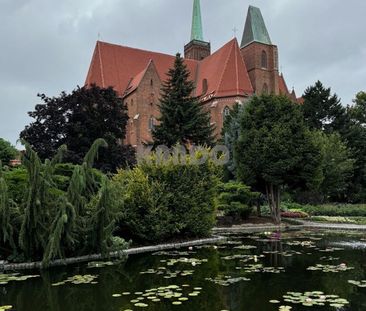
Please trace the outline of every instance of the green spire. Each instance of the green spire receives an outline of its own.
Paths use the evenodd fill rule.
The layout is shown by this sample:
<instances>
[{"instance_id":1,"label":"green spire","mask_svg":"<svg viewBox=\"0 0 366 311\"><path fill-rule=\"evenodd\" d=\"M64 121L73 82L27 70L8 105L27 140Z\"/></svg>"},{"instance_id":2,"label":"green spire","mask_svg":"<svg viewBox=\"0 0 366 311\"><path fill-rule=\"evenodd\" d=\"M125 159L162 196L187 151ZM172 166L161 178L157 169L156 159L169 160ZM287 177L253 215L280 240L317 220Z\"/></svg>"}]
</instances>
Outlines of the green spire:
<instances>
[{"instance_id":1,"label":"green spire","mask_svg":"<svg viewBox=\"0 0 366 311\"><path fill-rule=\"evenodd\" d=\"M200 0L194 0L193 11L192 24L191 37L191 41L195 40L204 41L203 39L203 35L202 20L201 15Z\"/></svg>"},{"instance_id":2,"label":"green spire","mask_svg":"<svg viewBox=\"0 0 366 311\"><path fill-rule=\"evenodd\" d=\"M252 42L258 42L270 45L272 44L262 15L260 9L256 7L249 6L245 27L241 44L241 48L245 46Z\"/></svg>"}]
</instances>

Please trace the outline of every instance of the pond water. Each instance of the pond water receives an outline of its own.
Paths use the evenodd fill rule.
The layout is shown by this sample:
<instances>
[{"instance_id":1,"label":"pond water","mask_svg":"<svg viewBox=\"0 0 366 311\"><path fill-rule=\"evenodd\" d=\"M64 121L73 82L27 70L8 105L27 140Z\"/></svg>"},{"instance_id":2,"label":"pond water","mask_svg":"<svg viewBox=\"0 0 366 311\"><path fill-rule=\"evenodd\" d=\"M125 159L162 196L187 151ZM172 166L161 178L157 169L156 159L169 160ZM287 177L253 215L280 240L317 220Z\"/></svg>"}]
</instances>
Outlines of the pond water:
<instances>
[{"instance_id":1,"label":"pond water","mask_svg":"<svg viewBox=\"0 0 366 311\"><path fill-rule=\"evenodd\" d=\"M220 245L199 247L161 253L132 256L126 261L102 267L91 267L87 265L51 270L33 278L26 279L23 275L0 275L0 309L5 310L1 306L12 305L12 310L27 311L81 311L85 310L112 311L136 310L219 311L223 310L238 311L264 311L343 310L366 311L366 233L342 233L318 231L295 231L297 232L268 233L245 235L228 235L228 242ZM36 275L40 272L32 271Z\"/></svg>"}]
</instances>

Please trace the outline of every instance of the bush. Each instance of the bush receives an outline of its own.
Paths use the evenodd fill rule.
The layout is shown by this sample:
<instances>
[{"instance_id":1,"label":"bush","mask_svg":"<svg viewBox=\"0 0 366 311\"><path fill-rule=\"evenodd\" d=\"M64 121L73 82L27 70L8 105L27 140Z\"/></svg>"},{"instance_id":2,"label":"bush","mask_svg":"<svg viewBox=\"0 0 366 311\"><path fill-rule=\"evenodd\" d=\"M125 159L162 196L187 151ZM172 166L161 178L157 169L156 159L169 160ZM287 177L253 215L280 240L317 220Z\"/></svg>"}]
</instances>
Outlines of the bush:
<instances>
[{"instance_id":1,"label":"bush","mask_svg":"<svg viewBox=\"0 0 366 311\"><path fill-rule=\"evenodd\" d=\"M238 202L233 202L228 205L225 205L224 209L224 215L227 216L232 217L234 221L238 221L248 219L252 212L252 207ZM219 206L220 210L223 207Z\"/></svg>"},{"instance_id":2,"label":"bush","mask_svg":"<svg viewBox=\"0 0 366 311\"><path fill-rule=\"evenodd\" d=\"M209 162L202 165L191 164L188 156L186 165L174 164L172 157L162 165L153 158L138 165L133 170L121 170L114 178L113 183L115 190L119 195L119 206L122 212L122 216L119 225L124 236L143 242L155 242L175 238L208 236L214 224L216 208L215 202L218 182L218 168Z\"/></svg>"},{"instance_id":3,"label":"bush","mask_svg":"<svg viewBox=\"0 0 366 311\"><path fill-rule=\"evenodd\" d=\"M281 213L281 217L286 218L307 218L310 216L306 213L301 211L286 211Z\"/></svg>"},{"instance_id":4,"label":"bush","mask_svg":"<svg viewBox=\"0 0 366 311\"><path fill-rule=\"evenodd\" d=\"M281 205L281 209L282 211L297 210L301 210L303 207L303 205L293 202L282 202Z\"/></svg>"},{"instance_id":5,"label":"bush","mask_svg":"<svg viewBox=\"0 0 366 311\"><path fill-rule=\"evenodd\" d=\"M252 207L254 202L258 197L259 193L252 192L249 187L241 183L237 182L229 182L221 185L219 189L220 193L218 199L219 204L218 208L223 211L225 216L233 217L236 221L248 219L252 211Z\"/></svg>"},{"instance_id":6,"label":"bush","mask_svg":"<svg viewBox=\"0 0 366 311\"><path fill-rule=\"evenodd\" d=\"M311 215L312 216L353 216L366 217L366 205L350 205L344 204L346 205L323 205L315 206L307 205L302 208L303 211Z\"/></svg>"}]
</instances>

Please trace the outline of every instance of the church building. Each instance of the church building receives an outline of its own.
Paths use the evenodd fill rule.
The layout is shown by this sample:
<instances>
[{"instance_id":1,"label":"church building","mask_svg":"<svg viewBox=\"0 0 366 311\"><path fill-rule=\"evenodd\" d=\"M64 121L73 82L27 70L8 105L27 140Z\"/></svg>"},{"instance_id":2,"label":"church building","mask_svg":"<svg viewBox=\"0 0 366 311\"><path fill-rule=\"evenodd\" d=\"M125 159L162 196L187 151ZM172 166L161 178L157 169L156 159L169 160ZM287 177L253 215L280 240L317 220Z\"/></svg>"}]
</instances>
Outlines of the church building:
<instances>
[{"instance_id":1,"label":"church building","mask_svg":"<svg viewBox=\"0 0 366 311\"><path fill-rule=\"evenodd\" d=\"M201 13L200 0L194 0L191 39L189 43L184 47L184 56L185 62L190 72L190 79L194 82L196 87L194 95L199 97L201 103L211 116L211 123L215 126L217 139L220 135L225 116L229 113L229 109L237 103L244 104L255 94L271 93L285 95L296 101L296 94L288 90L283 75L279 73L278 48L272 43L263 18L260 9L252 6L249 7L242 39L240 46L235 37L215 52L211 54L211 43L204 40ZM107 87L112 86L124 100L127 105L129 118L125 143L136 147L142 144L152 142L152 131L157 122L159 115L158 105L162 82L167 78L166 74L173 65L176 56L103 42L97 41L85 85L95 84L101 87Z\"/></svg>"}]
</instances>

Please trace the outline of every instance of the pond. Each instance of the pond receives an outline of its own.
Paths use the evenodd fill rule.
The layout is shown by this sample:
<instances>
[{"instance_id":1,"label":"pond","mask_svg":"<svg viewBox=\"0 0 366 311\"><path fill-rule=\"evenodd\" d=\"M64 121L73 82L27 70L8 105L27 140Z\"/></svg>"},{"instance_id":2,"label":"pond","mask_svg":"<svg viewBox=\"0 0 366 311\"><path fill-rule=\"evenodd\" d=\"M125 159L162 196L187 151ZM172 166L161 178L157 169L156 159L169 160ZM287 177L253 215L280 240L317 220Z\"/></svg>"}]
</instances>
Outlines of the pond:
<instances>
[{"instance_id":1,"label":"pond","mask_svg":"<svg viewBox=\"0 0 366 311\"><path fill-rule=\"evenodd\" d=\"M0 310L5 310L12 305L12 310L27 311L81 311L85 310L112 311L150 310L205 311L264 311L343 310L366 311L366 233L347 233L316 231L293 231L293 232L229 235L226 243L213 246L207 246L150 254L132 256L126 261L100 264L104 267L97 267L93 264L51 270L47 272L32 271L33 277L27 277L23 275L0 275Z\"/></svg>"}]
</instances>

